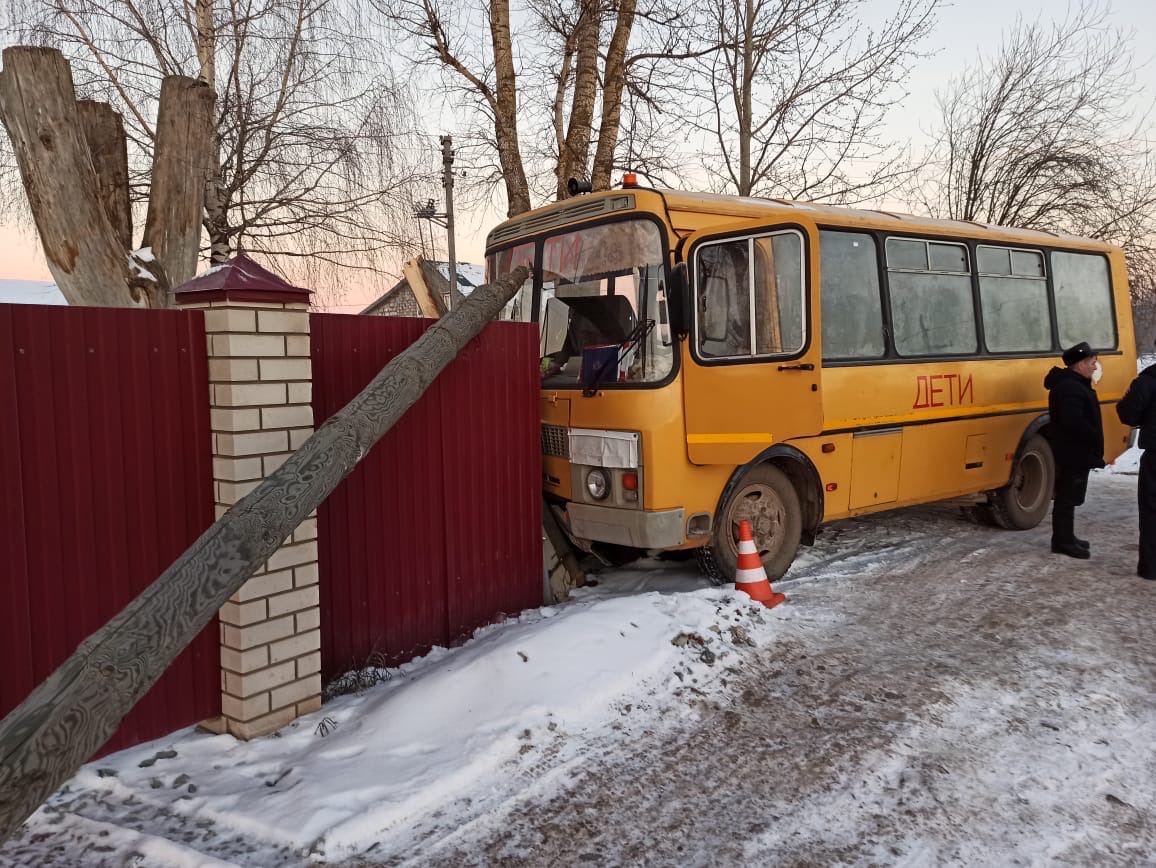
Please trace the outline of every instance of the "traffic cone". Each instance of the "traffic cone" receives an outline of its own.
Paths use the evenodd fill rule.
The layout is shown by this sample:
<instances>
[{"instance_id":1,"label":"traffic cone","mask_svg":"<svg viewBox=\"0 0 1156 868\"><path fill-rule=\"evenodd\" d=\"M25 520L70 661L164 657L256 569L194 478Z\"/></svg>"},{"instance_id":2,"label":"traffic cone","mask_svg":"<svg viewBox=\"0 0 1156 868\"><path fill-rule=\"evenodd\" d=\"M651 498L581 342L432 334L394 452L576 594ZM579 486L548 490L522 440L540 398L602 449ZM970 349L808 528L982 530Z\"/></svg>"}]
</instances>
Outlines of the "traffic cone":
<instances>
[{"instance_id":1,"label":"traffic cone","mask_svg":"<svg viewBox=\"0 0 1156 868\"><path fill-rule=\"evenodd\" d=\"M736 589L745 592L754 600L762 603L770 609L786 600L785 594L773 591L765 570L754 543L749 521L744 520L739 523L739 539L735 583Z\"/></svg>"}]
</instances>

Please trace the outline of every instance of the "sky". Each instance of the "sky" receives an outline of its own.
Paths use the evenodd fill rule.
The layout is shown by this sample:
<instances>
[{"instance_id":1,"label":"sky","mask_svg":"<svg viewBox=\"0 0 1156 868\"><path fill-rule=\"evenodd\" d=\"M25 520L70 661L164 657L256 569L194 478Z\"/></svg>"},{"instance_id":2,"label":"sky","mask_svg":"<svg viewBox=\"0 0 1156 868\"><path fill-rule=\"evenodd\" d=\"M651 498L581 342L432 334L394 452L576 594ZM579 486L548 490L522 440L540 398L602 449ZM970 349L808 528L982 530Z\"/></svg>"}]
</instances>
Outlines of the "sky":
<instances>
[{"instance_id":1,"label":"sky","mask_svg":"<svg viewBox=\"0 0 1156 868\"><path fill-rule=\"evenodd\" d=\"M1018 15L1030 20L1040 17L1062 17L1069 5L1061 0L972 0L945 4L939 11L936 28L926 46L931 55L920 61L908 83L909 93L902 110L895 113L891 128L894 136L918 145L935 119L935 91L974 60L981 48L995 48L1003 31L1013 24ZM1156 97L1156 46L1149 37L1156 32L1156 3L1151 0L1112 0L1110 18L1116 25L1136 30L1135 50L1138 79L1146 95L1141 111L1149 108ZM29 231L15 227L0 219L0 278L46 279L50 277L36 242ZM486 232L503 217L495 212L458 214L457 256L460 261L481 263ZM868 9L881 16L894 6L894 0L868 0ZM346 298L346 309L352 311L372 300L372 296ZM440 163L439 155L431 153L431 163Z\"/></svg>"},{"instance_id":2,"label":"sky","mask_svg":"<svg viewBox=\"0 0 1156 868\"><path fill-rule=\"evenodd\" d=\"M85 765L0 851L0 865L299 866L341 863L407 865L853 864L940 865L1150 864L1156 853L1156 703L1152 690L1150 610L1156 587L1133 576L1137 449L1091 479L1088 502L1076 515L1095 552L1090 562L1051 555L1047 520L1031 531L1010 532L969 523L949 504L902 510L832 524L775 585L788 600L768 611L728 586L710 587L691 564L651 560L601 574L569 602L530 610L477 631L469 641L379 673L381 684L338 698L271 736L247 742L187 729ZM631 856L631 846L657 848L648 861ZM752 721L744 731L734 718L744 711Z\"/></svg>"}]
</instances>

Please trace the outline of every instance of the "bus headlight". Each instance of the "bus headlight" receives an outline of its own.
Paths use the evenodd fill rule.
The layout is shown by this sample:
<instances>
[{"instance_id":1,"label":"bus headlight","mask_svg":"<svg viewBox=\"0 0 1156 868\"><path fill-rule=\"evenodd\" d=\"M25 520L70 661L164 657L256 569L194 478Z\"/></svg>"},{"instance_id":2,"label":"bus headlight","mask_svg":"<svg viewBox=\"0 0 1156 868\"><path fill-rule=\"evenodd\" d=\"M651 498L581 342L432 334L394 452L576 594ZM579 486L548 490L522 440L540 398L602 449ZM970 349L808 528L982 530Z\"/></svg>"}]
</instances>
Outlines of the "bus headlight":
<instances>
[{"instance_id":1,"label":"bus headlight","mask_svg":"<svg viewBox=\"0 0 1156 868\"><path fill-rule=\"evenodd\" d=\"M598 468L589 470L586 477L586 486L589 493L595 500L604 500L608 496L610 489L609 480L605 471Z\"/></svg>"}]
</instances>

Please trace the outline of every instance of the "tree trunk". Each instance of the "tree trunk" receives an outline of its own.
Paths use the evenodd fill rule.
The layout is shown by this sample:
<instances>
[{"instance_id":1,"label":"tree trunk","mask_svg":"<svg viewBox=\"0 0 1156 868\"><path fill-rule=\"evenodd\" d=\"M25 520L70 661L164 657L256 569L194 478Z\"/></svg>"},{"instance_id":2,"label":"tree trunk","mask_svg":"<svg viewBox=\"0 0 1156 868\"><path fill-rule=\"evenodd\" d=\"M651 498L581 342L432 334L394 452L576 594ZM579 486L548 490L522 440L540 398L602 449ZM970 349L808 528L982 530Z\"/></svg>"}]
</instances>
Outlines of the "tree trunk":
<instances>
[{"instance_id":1,"label":"tree trunk","mask_svg":"<svg viewBox=\"0 0 1156 868\"><path fill-rule=\"evenodd\" d=\"M620 131L621 106L626 77L625 57L636 11L636 0L621 0L615 29L608 47L604 78L602 116L591 179L592 190L609 190L614 166L614 159Z\"/></svg>"},{"instance_id":2,"label":"tree trunk","mask_svg":"<svg viewBox=\"0 0 1156 868\"><path fill-rule=\"evenodd\" d=\"M166 76L162 83L157 123L150 195L142 246L152 248L153 255L161 264L172 286L183 284L196 275L200 244L206 182L208 177L213 131L214 96L208 85L195 79L179 76Z\"/></svg>"},{"instance_id":3,"label":"tree trunk","mask_svg":"<svg viewBox=\"0 0 1156 868\"><path fill-rule=\"evenodd\" d=\"M511 38L509 0L492 0L490 7L490 19L496 83L494 123L499 160L505 182L508 204L508 218L530 210L530 195L520 152L517 122L517 90Z\"/></svg>"},{"instance_id":4,"label":"tree trunk","mask_svg":"<svg viewBox=\"0 0 1156 868\"><path fill-rule=\"evenodd\" d=\"M743 20L741 55L740 68L741 72L739 126L740 165L737 191L739 196L751 196L753 185L751 158L751 152L753 133L753 80L755 72L754 49L755 8L753 0L745 0L745 16Z\"/></svg>"},{"instance_id":5,"label":"tree trunk","mask_svg":"<svg viewBox=\"0 0 1156 868\"><path fill-rule=\"evenodd\" d=\"M126 139L122 117L107 104L88 100L78 100L77 105L81 125L96 176L99 199L123 250L127 251L132 248L132 224Z\"/></svg>"},{"instance_id":6,"label":"tree trunk","mask_svg":"<svg viewBox=\"0 0 1156 868\"><path fill-rule=\"evenodd\" d=\"M226 263L232 256L232 235L225 206L225 198L220 176L219 156L220 150L219 142L214 134L213 153L211 157L210 176L205 185L205 227L209 237L210 249L210 264L219 265Z\"/></svg>"},{"instance_id":7,"label":"tree trunk","mask_svg":"<svg viewBox=\"0 0 1156 868\"><path fill-rule=\"evenodd\" d=\"M221 180L220 154L222 148L215 115L213 120L204 195L204 228L208 235L210 249L209 260L212 265L224 264L231 256L231 238L225 206L226 197ZM217 43L217 29L213 0L195 0L194 11L196 26L195 42L199 65L199 79L207 85L215 97L218 92L215 59Z\"/></svg>"},{"instance_id":8,"label":"tree trunk","mask_svg":"<svg viewBox=\"0 0 1156 868\"><path fill-rule=\"evenodd\" d=\"M60 52L54 49L17 46L3 50L3 70L0 74L0 113L11 140L49 269L66 299L73 305L130 306L128 254L102 205L92 159L81 128L70 67Z\"/></svg>"},{"instance_id":9,"label":"tree trunk","mask_svg":"<svg viewBox=\"0 0 1156 868\"><path fill-rule=\"evenodd\" d=\"M350 403L320 427L281 467L230 509L147 589L79 647L75 653L0 723L0 842L6 840L41 803L109 739L124 716L219 609L353 469L358 462L420 396L441 371L522 286L530 273L524 265L489 286L481 287L386 366Z\"/></svg>"},{"instance_id":10,"label":"tree trunk","mask_svg":"<svg viewBox=\"0 0 1156 868\"><path fill-rule=\"evenodd\" d=\"M583 0L575 37L576 56L574 89L570 116L564 141L559 141L559 157L557 169L557 199L563 199L568 195L567 182L571 177L586 178L589 170L587 165L595 106L597 98L600 24L600 5L598 0Z\"/></svg>"},{"instance_id":11,"label":"tree trunk","mask_svg":"<svg viewBox=\"0 0 1156 868\"><path fill-rule=\"evenodd\" d=\"M216 25L212 0L195 0L194 15L196 25L195 42L199 66L199 78L215 96L217 92L215 61L216 43Z\"/></svg>"}]
</instances>

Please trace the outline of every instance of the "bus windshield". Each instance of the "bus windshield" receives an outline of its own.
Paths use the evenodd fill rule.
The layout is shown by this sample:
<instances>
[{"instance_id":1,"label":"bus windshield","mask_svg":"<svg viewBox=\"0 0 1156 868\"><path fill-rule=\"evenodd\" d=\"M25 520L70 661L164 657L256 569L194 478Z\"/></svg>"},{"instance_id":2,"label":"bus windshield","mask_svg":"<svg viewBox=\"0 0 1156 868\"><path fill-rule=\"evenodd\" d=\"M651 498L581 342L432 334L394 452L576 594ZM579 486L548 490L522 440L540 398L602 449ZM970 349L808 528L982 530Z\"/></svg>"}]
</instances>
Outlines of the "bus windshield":
<instances>
[{"instance_id":1,"label":"bus windshield","mask_svg":"<svg viewBox=\"0 0 1156 868\"><path fill-rule=\"evenodd\" d=\"M529 320L536 306L540 328L540 370L543 386L554 388L600 388L617 384L655 383L665 380L674 367L665 291L664 252L659 227L649 220L627 220L564 232L498 252L490 257L490 274L496 276L532 259L541 278L539 303L533 307L529 284L512 303L513 319Z\"/></svg>"}]
</instances>

